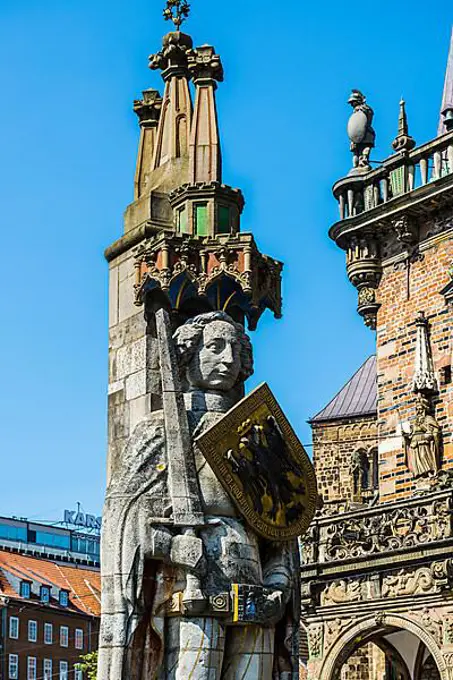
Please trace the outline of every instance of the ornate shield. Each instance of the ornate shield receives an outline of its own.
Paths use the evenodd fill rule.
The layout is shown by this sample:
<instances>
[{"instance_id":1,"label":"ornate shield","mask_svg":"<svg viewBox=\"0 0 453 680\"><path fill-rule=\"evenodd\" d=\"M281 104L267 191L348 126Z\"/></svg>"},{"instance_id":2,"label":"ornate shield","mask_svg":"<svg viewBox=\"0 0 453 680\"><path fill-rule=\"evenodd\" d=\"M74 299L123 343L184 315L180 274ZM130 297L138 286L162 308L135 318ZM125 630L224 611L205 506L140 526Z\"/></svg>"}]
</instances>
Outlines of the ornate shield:
<instances>
[{"instance_id":1,"label":"ornate shield","mask_svg":"<svg viewBox=\"0 0 453 680\"><path fill-rule=\"evenodd\" d=\"M217 423L197 438L196 442L218 478L250 526L263 537L275 541L287 541L303 534L314 516L317 497L317 490L314 469L303 447L275 399L267 384L262 384L236 405Z\"/></svg>"},{"instance_id":2,"label":"ornate shield","mask_svg":"<svg viewBox=\"0 0 453 680\"><path fill-rule=\"evenodd\" d=\"M351 115L348 122L347 127L347 132L350 140L355 143L361 143L365 138L367 133L368 127L368 119L365 113L361 110L355 110Z\"/></svg>"}]
</instances>

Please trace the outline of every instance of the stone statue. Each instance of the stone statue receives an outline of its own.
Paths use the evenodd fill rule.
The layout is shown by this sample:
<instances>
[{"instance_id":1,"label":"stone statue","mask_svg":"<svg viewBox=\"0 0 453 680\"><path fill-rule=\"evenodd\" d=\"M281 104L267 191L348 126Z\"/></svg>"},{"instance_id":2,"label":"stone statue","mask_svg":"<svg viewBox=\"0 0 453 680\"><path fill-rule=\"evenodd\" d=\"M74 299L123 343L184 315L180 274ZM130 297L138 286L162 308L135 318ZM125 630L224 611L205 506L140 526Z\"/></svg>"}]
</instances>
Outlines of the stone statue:
<instances>
[{"instance_id":1,"label":"stone statue","mask_svg":"<svg viewBox=\"0 0 453 680\"><path fill-rule=\"evenodd\" d=\"M188 680L237 680L294 680L298 679L299 573L297 541L276 544L259 537L240 514L193 440L222 417L242 395L244 381L253 373L251 344L242 327L223 312L212 312L192 318L177 330L173 338L180 368L198 488L204 515L204 524L195 531L187 531L171 525L172 501L170 490L168 451L173 435L162 410L153 412L137 425L126 446L119 467L115 470L107 492L104 513L102 607L98 680ZM234 624L227 595L237 583L250 585L244 601L246 623ZM265 622L254 620L258 605L266 612ZM264 602L258 603L257 597L264 592Z\"/></svg>"},{"instance_id":2,"label":"stone statue","mask_svg":"<svg viewBox=\"0 0 453 680\"><path fill-rule=\"evenodd\" d=\"M362 172L368 172L371 168L369 161L370 152L375 145L375 132L372 126L374 114L373 110L366 102L365 96L358 90L352 90L348 103L352 106L353 110L348 122L347 130L350 141L350 149L353 154L353 168L349 174L354 174Z\"/></svg>"},{"instance_id":3,"label":"stone statue","mask_svg":"<svg viewBox=\"0 0 453 680\"><path fill-rule=\"evenodd\" d=\"M353 484L353 495L355 499L360 498L363 491L369 489L369 473L370 469L369 460L366 452L362 449L357 449L353 454L351 460L350 468Z\"/></svg>"},{"instance_id":4,"label":"stone statue","mask_svg":"<svg viewBox=\"0 0 453 680\"><path fill-rule=\"evenodd\" d=\"M429 399L421 394L417 394L416 415L413 423L403 423L403 430L406 446L407 464L413 475L416 478L436 475L439 469L440 449L440 440L441 438L440 427L436 419L431 413L431 407Z\"/></svg>"}]
</instances>

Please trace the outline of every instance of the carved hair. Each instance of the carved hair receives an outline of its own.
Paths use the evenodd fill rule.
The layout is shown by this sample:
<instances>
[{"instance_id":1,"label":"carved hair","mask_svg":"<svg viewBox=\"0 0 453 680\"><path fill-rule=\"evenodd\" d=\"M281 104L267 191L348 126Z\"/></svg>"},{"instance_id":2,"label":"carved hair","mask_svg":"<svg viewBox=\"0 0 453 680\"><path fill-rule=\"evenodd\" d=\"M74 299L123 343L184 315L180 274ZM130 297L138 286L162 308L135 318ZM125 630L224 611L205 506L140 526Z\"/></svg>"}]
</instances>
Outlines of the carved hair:
<instances>
[{"instance_id":1,"label":"carved hair","mask_svg":"<svg viewBox=\"0 0 453 680\"><path fill-rule=\"evenodd\" d=\"M249 336L245 332L241 324L237 323L227 314L221 311L215 311L199 315L185 322L185 324L178 328L173 337L178 357L181 367L185 368L191 361L199 345L205 327L211 323L217 321L223 321L228 323L235 329L240 345L240 355L241 367L238 379L238 382L243 382L249 378L253 373L253 355L252 348Z\"/></svg>"}]
</instances>

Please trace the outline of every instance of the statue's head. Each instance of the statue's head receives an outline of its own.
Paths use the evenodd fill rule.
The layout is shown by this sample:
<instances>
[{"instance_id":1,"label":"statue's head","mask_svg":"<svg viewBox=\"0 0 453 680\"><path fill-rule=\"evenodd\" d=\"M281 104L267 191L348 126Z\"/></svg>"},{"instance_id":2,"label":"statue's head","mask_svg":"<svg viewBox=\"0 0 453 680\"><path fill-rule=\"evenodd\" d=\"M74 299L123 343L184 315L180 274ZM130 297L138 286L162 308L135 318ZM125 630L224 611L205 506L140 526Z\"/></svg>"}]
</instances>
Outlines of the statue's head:
<instances>
[{"instance_id":1,"label":"statue's head","mask_svg":"<svg viewBox=\"0 0 453 680\"><path fill-rule=\"evenodd\" d=\"M366 102L366 98L365 97L360 90L355 89L353 90L352 90L351 94L348 100L348 103L354 108L365 103Z\"/></svg>"},{"instance_id":2,"label":"statue's head","mask_svg":"<svg viewBox=\"0 0 453 680\"><path fill-rule=\"evenodd\" d=\"M418 394L416 404L416 414L419 416L423 416L430 413L431 409L431 405L428 398L422 394Z\"/></svg>"},{"instance_id":3,"label":"statue's head","mask_svg":"<svg viewBox=\"0 0 453 680\"><path fill-rule=\"evenodd\" d=\"M217 311L199 315L189 320L175 332L174 339L181 367L185 372L185 377L190 388L211 391L227 392L233 389L237 384L245 381L253 372L253 360L251 344L249 338L240 324L236 323L224 312Z\"/></svg>"}]
</instances>

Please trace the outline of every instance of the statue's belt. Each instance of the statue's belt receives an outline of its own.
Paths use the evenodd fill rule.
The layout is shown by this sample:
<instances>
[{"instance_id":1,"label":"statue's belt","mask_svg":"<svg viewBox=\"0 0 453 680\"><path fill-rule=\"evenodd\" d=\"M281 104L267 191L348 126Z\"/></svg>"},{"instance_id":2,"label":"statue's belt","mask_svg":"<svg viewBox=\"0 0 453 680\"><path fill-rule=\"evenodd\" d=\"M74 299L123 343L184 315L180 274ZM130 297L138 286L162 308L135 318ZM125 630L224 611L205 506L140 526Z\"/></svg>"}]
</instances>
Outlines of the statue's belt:
<instances>
[{"instance_id":1,"label":"statue's belt","mask_svg":"<svg viewBox=\"0 0 453 680\"><path fill-rule=\"evenodd\" d=\"M269 618L266 608L267 597L274 591L263 586L246 584L232 584L230 592L223 592L206 597L203 601L184 603L182 592L175 592L166 607L166 616L210 616L218 618L224 618L231 623L242 624L246 623L257 624L265 624Z\"/></svg>"}]
</instances>

